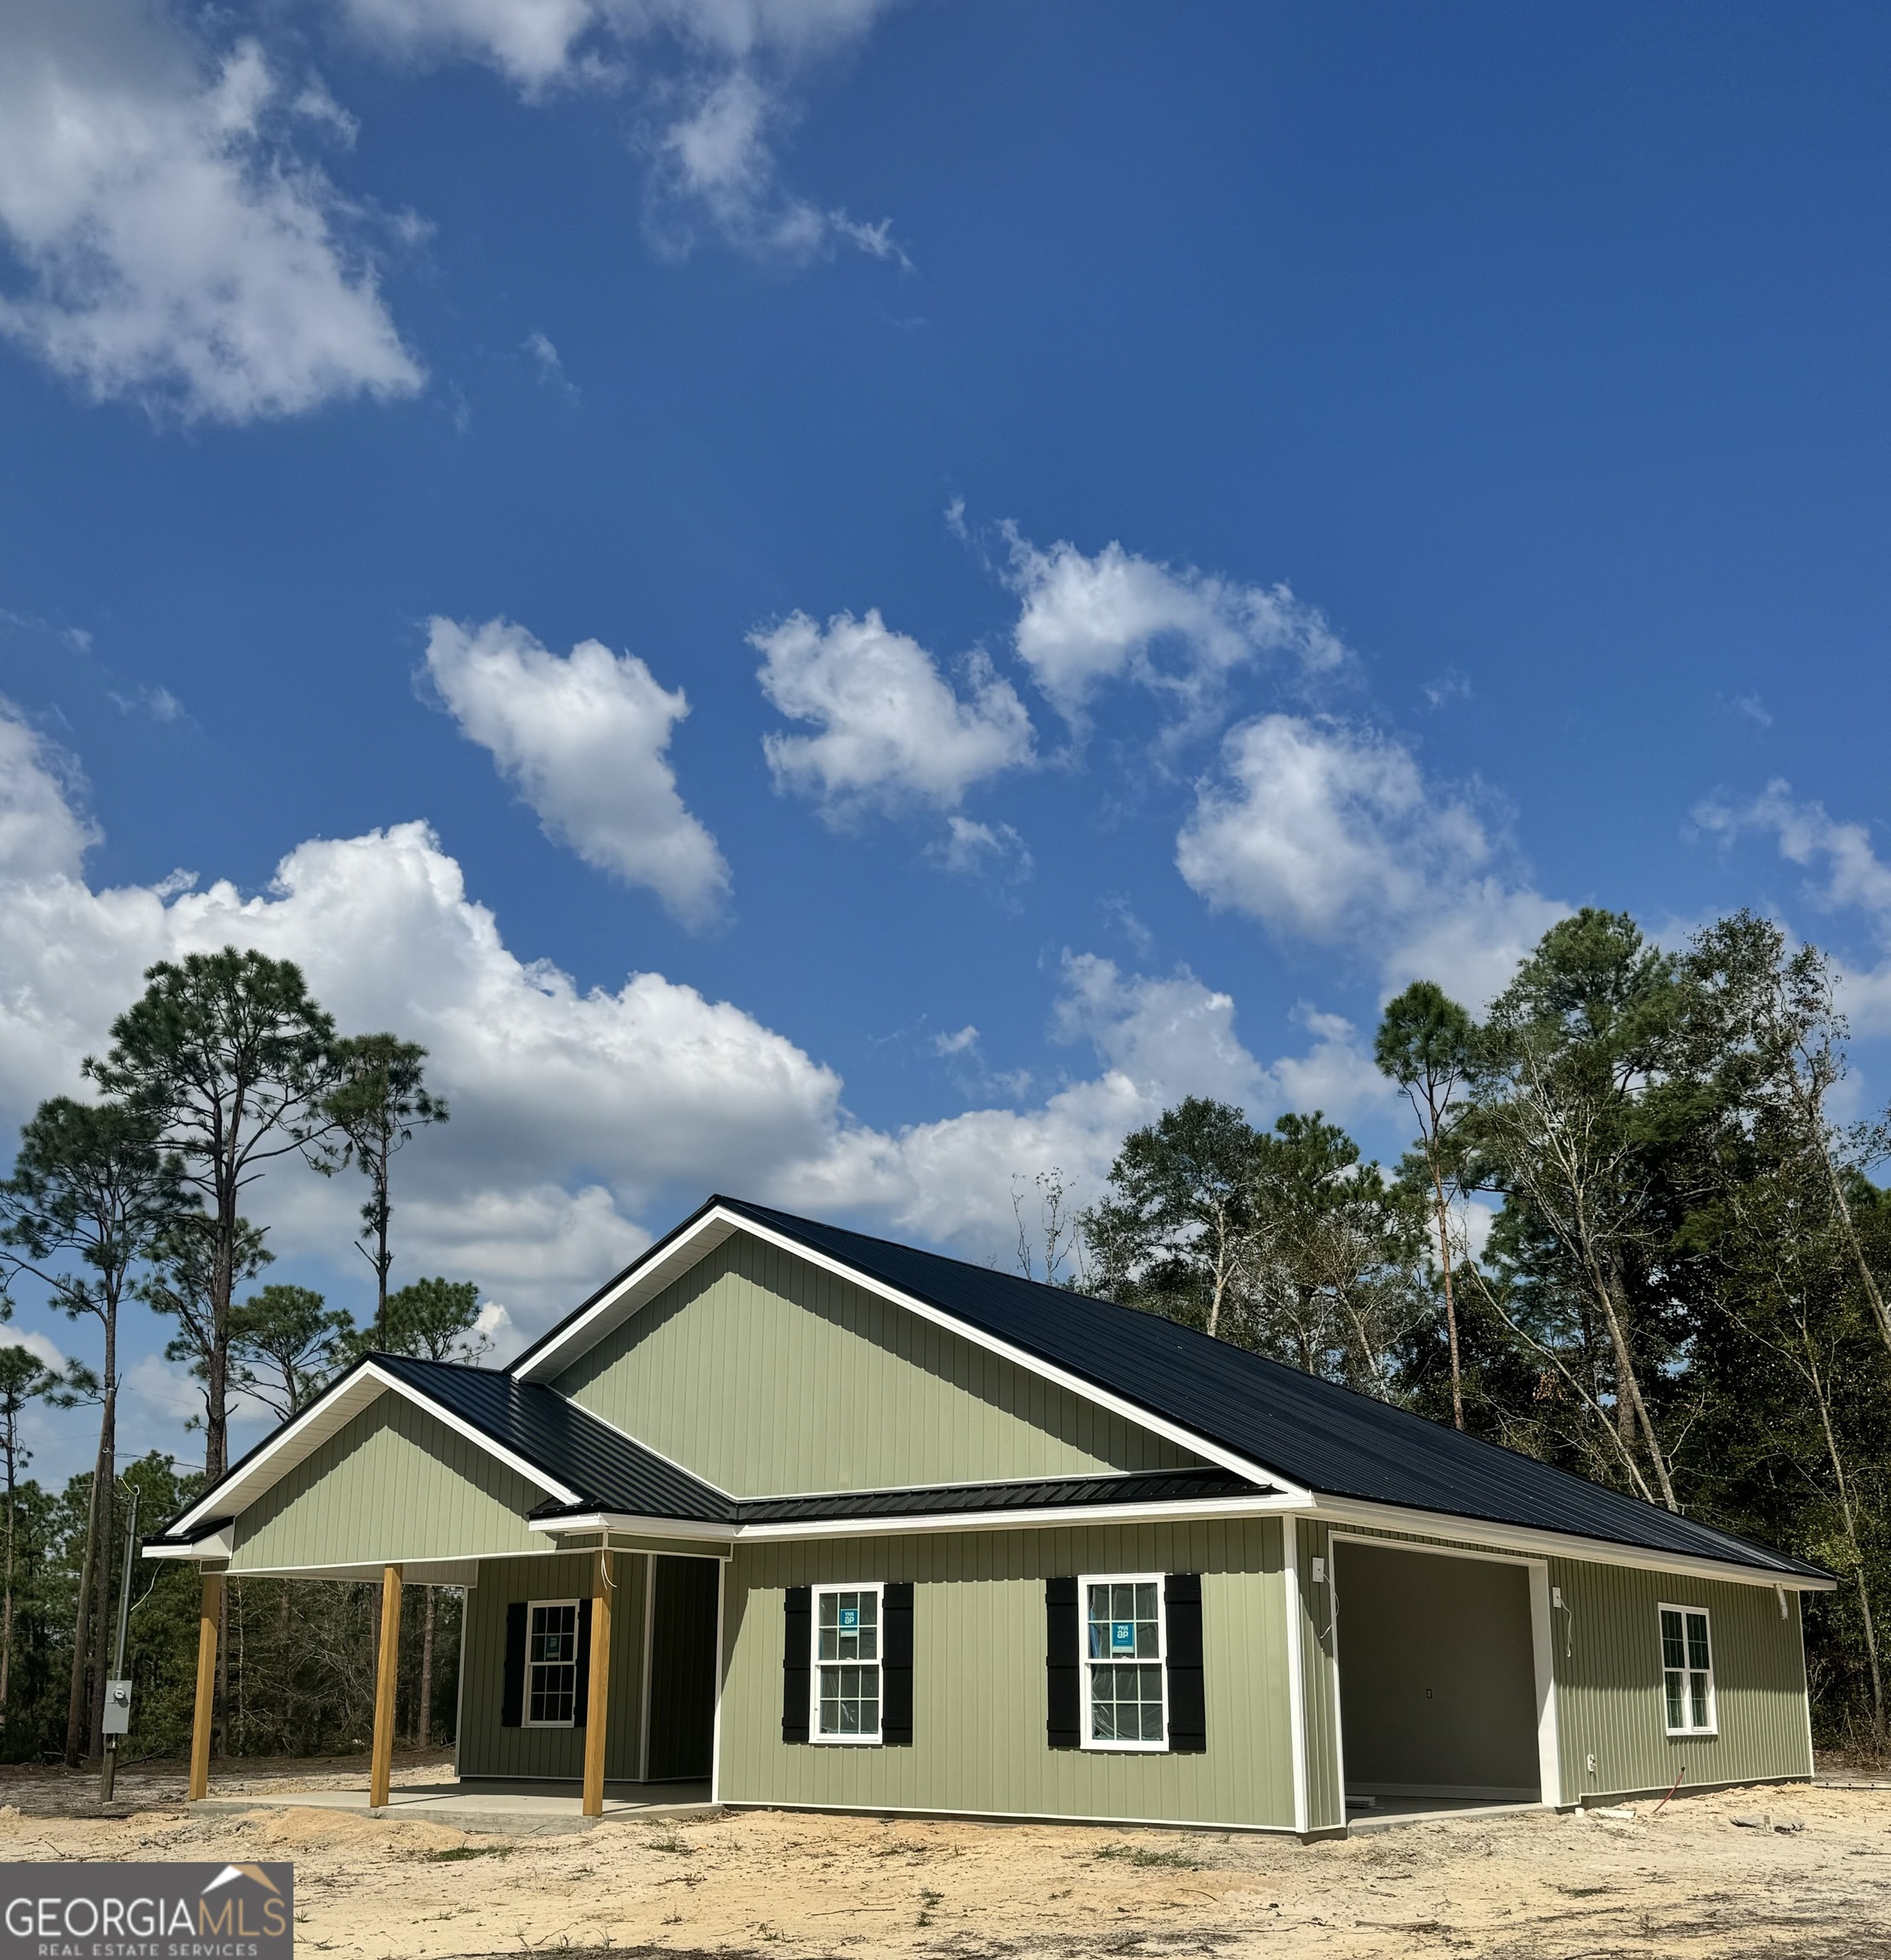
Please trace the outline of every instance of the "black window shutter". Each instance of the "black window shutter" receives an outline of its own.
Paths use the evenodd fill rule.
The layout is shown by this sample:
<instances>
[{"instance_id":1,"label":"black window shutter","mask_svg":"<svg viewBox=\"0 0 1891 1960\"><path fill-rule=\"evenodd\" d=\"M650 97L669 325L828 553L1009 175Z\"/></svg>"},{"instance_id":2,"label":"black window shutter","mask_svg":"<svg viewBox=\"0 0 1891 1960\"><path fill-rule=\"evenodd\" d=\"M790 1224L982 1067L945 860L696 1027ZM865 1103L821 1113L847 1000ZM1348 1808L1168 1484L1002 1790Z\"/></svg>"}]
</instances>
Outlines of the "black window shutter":
<instances>
[{"instance_id":1,"label":"black window shutter","mask_svg":"<svg viewBox=\"0 0 1891 1960\"><path fill-rule=\"evenodd\" d=\"M888 1746L911 1746L913 1737L914 1585L910 1582L885 1584L881 1599L882 1664L881 1740Z\"/></svg>"},{"instance_id":2,"label":"black window shutter","mask_svg":"<svg viewBox=\"0 0 1891 1960\"><path fill-rule=\"evenodd\" d=\"M527 1603L515 1600L507 1605L504 1671L502 1691L501 1726L515 1729L522 1725L527 1638Z\"/></svg>"},{"instance_id":3,"label":"black window shutter","mask_svg":"<svg viewBox=\"0 0 1891 1960\"><path fill-rule=\"evenodd\" d=\"M1167 1660L1168 1738L1170 1752L1200 1753L1206 1752L1205 1699L1203 1655L1203 1624L1200 1575L1194 1574L1170 1574L1164 1582L1168 1656Z\"/></svg>"},{"instance_id":4,"label":"black window shutter","mask_svg":"<svg viewBox=\"0 0 1891 1960\"><path fill-rule=\"evenodd\" d=\"M587 1720L593 1599L585 1597L578 1602L573 1721L575 1726L585 1726Z\"/></svg>"},{"instance_id":5,"label":"black window shutter","mask_svg":"<svg viewBox=\"0 0 1891 1960\"><path fill-rule=\"evenodd\" d=\"M806 1743L809 1740L812 1612L811 1587L788 1587L785 1596L782 1739L784 1743Z\"/></svg>"},{"instance_id":6,"label":"black window shutter","mask_svg":"<svg viewBox=\"0 0 1891 1960\"><path fill-rule=\"evenodd\" d=\"M1078 1581L1075 1577L1051 1577L1045 1581L1047 1743L1053 1749L1078 1749L1080 1746L1080 1684Z\"/></svg>"}]
</instances>

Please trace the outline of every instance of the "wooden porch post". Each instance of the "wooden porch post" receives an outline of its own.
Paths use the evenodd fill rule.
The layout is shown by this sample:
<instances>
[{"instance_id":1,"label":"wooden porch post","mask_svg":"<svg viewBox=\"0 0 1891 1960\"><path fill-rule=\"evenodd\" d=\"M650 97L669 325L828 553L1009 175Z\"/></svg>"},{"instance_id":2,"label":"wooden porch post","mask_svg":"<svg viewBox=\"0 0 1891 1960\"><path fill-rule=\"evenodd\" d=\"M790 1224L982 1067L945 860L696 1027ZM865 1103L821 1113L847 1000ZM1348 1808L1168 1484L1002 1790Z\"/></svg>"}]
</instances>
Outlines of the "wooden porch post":
<instances>
[{"instance_id":1,"label":"wooden porch post","mask_svg":"<svg viewBox=\"0 0 1891 1960\"><path fill-rule=\"evenodd\" d=\"M207 1796L214 1716L219 1632L224 1582L222 1573L204 1572L202 1578L199 1638L188 1796L192 1801Z\"/></svg>"},{"instance_id":2,"label":"wooden porch post","mask_svg":"<svg viewBox=\"0 0 1891 1960\"><path fill-rule=\"evenodd\" d=\"M608 1729L612 1601L615 1588L611 1566L612 1553L601 1548L595 1555L582 1811L585 1816L602 1816L604 1805L605 1766Z\"/></svg>"},{"instance_id":3,"label":"wooden porch post","mask_svg":"<svg viewBox=\"0 0 1891 1960\"><path fill-rule=\"evenodd\" d=\"M390 1564L384 1567L379 1643L375 1710L372 1743L370 1799L371 1808L384 1807L389 1799L395 1734L396 1698L398 1668L398 1646L403 1575L403 1566Z\"/></svg>"}]
</instances>

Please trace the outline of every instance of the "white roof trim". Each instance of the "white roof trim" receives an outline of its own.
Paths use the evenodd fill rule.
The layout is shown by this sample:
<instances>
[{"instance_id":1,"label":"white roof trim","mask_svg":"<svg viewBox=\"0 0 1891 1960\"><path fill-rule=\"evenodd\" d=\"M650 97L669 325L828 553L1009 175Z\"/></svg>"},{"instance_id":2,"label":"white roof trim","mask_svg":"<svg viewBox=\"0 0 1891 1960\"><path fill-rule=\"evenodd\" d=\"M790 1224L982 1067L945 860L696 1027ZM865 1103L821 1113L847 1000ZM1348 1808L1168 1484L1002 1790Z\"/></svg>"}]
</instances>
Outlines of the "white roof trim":
<instances>
[{"instance_id":1,"label":"white roof trim","mask_svg":"<svg viewBox=\"0 0 1891 1960\"><path fill-rule=\"evenodd\" d=\"M617 1532L738 1545L770 1540L860 1538L900 1535L1128 1523L1187 1522L1205 1518L1267 1516L1305 1507L1300 1499L1253 1496L1176 1501L1032 1507L1012 1510L912 1514L869 1514L735 1525L641 1518L633 1514L601 1512L533 1521L532 1529L557 1535Z\"/></svg>"},{"instance_id":2,"label":"white roof trim","mask_svg":"<svg viewBox=\"0 0 1891 1960\"><path fill-rule=\"evenodd\" d=\"M1501 1524L1324 1495L1315 1499L1309 1508L1315 1518L1335 1524L1346 1523L1523 1553L1797 1591L1833 1591L1836 1581L1775 1571L1702 1556L1673 1553L1538 1528Z\"/></svg>"},{"instance_id":3,"label":"white roof trim","mask_svg":"<svg viewBox=\"0 0 1891 1960\"><path fill-rule=\"evenodd\" d=\"M553 1535L625 1531L641 1536L743 1544L782 1539L832 1539L994 1530L1044 1529L1095 1524L1184 1522L1205 1518L1301 1515L1326 1522L1404 1532L1434 1541L1476 1547L1530 1562L1548 1557L1798 1591L1831 1591L1835 1582L1682 1554L1670 1554L1606 1541L1350 1500L1278 1495L930 1513L863 1514L736 1524L649 1518L605 1510L532 1521L532 1529Z\"/></svg>"},{"instance_id":4,"label":"white roof trim","mask_svg":"<svg viewBox=\"0 0 1891 1960\"><path fill-rule=\"evenodd\" d=\"M718 1205L624 1279L515 1373L521 1380L544 1380L630 1317L708 1253L738 1230L839 1277L1143 1428L1254 1481L1272 1484L1307 1501L1312 1495L1290 1479L1142 1406L1038 1357L794 1238Z\"/></svg>"},{"instance_id":5,"label":"white roof trim","mask_svg":"<svg viewBox=\"0 0 1891 1960\"><path fill-rule=\"evenodd\" d=\"M213 1517L236 1516L388 1390L398 1393L560 1502L576 1503L578 1494L401 1378L371 1359L336 1383L306 1410L269 1439L229 1477L213 1488L172 1526L173 1532L181 1533ZM204 1557L225 1555L190 1549L174 1552L167 1546L158 1556Z\"/></svg>"}]
</instances>

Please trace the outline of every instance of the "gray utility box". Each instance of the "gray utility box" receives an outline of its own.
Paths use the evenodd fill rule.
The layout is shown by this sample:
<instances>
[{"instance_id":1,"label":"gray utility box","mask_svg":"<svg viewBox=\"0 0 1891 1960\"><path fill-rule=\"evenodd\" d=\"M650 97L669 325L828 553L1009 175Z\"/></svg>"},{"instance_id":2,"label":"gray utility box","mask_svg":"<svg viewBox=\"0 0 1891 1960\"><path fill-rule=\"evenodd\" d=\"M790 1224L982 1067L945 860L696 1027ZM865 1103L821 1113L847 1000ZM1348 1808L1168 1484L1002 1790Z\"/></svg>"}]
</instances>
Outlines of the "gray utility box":
<instances>
[{"instance_id":1,"label":"gray utility box","mask_svg":"<svg viewBox=\"0 0 1891 1960\"><path fill-rule=\"evenodd\" d=\"M103 1734L109 1735L121 1735L128 1732L133 1683L128 1679L115 1679L107 1681L102 1722Z\"/></svg>"}]
</instances>

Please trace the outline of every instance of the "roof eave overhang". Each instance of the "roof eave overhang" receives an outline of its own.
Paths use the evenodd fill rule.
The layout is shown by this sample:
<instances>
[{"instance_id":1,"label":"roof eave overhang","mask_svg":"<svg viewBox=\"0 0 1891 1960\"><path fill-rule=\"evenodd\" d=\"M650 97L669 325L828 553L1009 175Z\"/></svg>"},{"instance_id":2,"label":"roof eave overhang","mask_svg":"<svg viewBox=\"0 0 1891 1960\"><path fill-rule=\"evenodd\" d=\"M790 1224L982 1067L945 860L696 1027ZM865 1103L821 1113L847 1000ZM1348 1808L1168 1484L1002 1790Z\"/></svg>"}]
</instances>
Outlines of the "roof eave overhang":
<instances>
[{"instance_id":1,"label":"roof eave overhang","mask_svg":"<svg viewBox=\"0 0 1891 1960\"><path fill-rule=\"evenodd\" d=\"M643 1256L567 1323L514 1363L511 1370L516 1379L542 1382L639 1310L728 1237L739 1231L849 1282L994 1354L1255 1483L1275 1486L1288 1496L1309 1501L1312 1494L1276 1469L1250 1459L1129 1399L1108 1389L806 1244L713 1202Z\"/></svg>"},{"instance_id":2,"label":"roof eave overhang","mask_svg":"<svg viewBox=\"0 0 1891 1960\"><path fill-rule=\"evenodd\" d=\"M1838 1581L1830 1575L1770 1569L1733 1561L1668 1552L1611 1541L1345 1497L1319 1495L1301 1508L1320 1522L1361 1526L1496 1549L1799 1592L1828 1592L1835 1589Z\"/></svg>"},{"instance_id":3,"label":"roof eave overhang","mask_svg":"<svg viewBox=\"0 0 1891 1960\"><path fill-rule=\"evenodd\" d=\"M706 1524L601 1510L533 1518L531 1528L558 1536L621 1533L644 1537L690 1538L743 1544L790 1539L860 1538L1116 1524L1181 1523L1270 1516L1306 1508L1306 1500L1296 1495L1257 1493L1252 1496L1142 1503L1074 1504L1008 1509L920 1513L874 1513L741 1524Z\"/></svg>"},{"instance_id":4,"label":"roof eave overhang","mask_svg":"<svg viewBox=\"0 0 1891 1960\"><path fill-rule=\"evenodd\" d=\"M145 1558L198 1558L229 1556L228 1551L211 1552L193 1534L209 1518L227 1518L232 1529L242 1510L388 1391L406 1398L560 1503L573 1505L582 1501L578 1493L400 1376L367 1358L350 1370L304 1410L248 1455L157 1539L145 1545Z\"/></svg>"}]
</instances>

